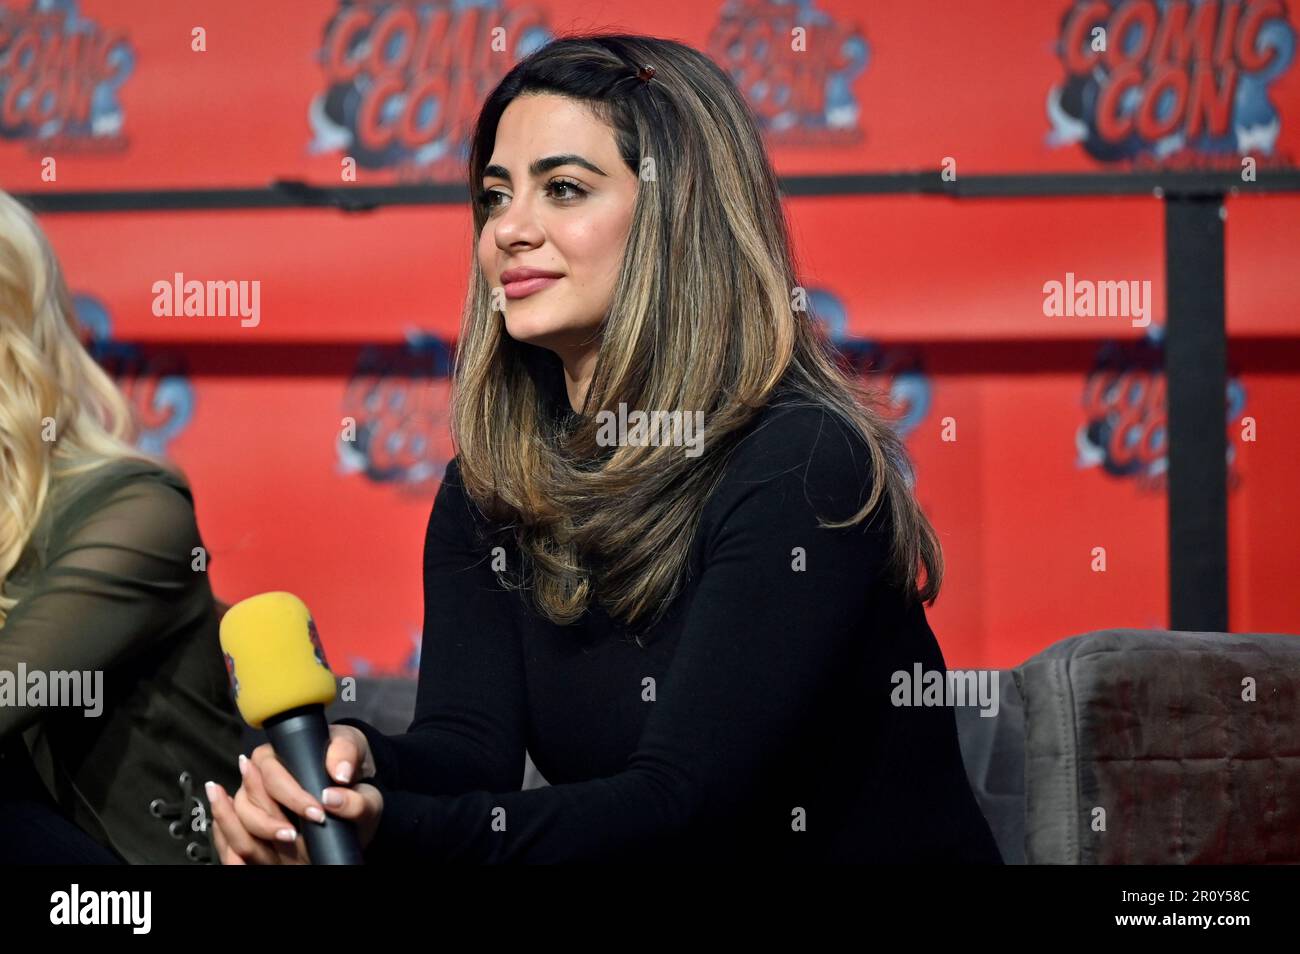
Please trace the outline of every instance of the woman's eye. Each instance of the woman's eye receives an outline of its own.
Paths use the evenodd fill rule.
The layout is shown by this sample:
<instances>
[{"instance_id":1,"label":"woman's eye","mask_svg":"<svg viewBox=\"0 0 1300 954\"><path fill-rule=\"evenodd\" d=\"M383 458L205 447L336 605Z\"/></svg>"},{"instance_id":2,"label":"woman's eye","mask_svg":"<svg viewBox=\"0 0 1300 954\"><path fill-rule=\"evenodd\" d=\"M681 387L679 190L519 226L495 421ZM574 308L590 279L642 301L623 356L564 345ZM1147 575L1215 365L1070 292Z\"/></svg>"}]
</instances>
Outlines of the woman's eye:
<instances>
[{"instance_id":1,"label":"woman's eye","mask_svg":"<svg viewBox=\"0 0 1300 954\"><path fill-rule=\"evenodd\" d=\"M581 197L587 193L577 183L566 180L555 180L549 184L554 196L556 190L568 190L569 195L555 195L556 198L567 199Z\"/></svg>"},{"instance_id":2,"label":"woman's eye","mask_svg":"<svg viewBox=\"0 0 1300 954\"><path fill-rule=\"evenodd\" d=\"M564 180L554 180L547 184L547 194L554 198L564 202L573 201L587 194L586 190L575 182ZM508 195L496 189L484 189L477 194L476 202L486 213L490 214L505 205L497 200L501 198L509 199Z\"/></svg>"},{"instance_id":3,"label":"woman's eye","mask_svg":"<svg viewBox=\"0 0 1300 954\"><path fill-rule=\"evenodd\" d=\"M490 212L496 208L495 197L505 195L498 190L492 189L484 189L477 196L476 201L485 211Z\"/></svg>"}]
</instances>

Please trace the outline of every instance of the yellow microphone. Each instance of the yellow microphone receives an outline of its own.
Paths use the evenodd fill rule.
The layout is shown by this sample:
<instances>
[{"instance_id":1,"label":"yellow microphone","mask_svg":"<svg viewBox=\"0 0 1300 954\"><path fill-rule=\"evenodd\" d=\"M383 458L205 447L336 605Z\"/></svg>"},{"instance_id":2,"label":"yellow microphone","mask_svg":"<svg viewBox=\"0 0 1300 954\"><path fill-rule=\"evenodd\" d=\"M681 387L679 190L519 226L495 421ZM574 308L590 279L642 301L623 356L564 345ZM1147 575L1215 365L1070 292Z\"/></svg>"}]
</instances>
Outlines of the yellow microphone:
<instances>
[{"instance_id":1,"label":"yellow microphone","mask_svg":"<svg viewBox=\"0 0 1300 954\"><path fill-rule=\"evenodd\" d=\"M316 626L306 605L290 592L268 592L244 600L229 608L220 625L220 640L236 702L243 719L254 729L264 729L279 759L304 789L316 796L332 783L324 766L329 737L324 708L335 700L336 680L328 665ZM313 864L362 864L362 856L353 824L328 815L324 823L299 823Z\"/></svg>"}]
</instances>

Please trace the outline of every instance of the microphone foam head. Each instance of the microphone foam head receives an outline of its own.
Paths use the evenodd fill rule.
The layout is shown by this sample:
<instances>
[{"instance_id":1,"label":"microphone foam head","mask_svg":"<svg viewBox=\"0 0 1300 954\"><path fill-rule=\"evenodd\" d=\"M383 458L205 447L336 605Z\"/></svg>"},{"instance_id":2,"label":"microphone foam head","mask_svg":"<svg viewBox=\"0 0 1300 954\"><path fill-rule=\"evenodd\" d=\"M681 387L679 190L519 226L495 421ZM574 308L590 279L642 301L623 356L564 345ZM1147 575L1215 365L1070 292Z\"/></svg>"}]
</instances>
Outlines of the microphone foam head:
<instances>
[{"instance_id":1,"label":"microphone foam head","mask_svg":"<svg viewBox=\"0 0 1300 954\"><path fill-rule=\"evenodd\" d=\"M334 701L336 692L335 678L328 666L316 627L306 606L299 598L288 592L269 592L245 599L230 608L220 623L220 640L237 705L245 721L259 730L265 720L298 707L314 704L328 705Z\"/></svg>"}]
</instances>

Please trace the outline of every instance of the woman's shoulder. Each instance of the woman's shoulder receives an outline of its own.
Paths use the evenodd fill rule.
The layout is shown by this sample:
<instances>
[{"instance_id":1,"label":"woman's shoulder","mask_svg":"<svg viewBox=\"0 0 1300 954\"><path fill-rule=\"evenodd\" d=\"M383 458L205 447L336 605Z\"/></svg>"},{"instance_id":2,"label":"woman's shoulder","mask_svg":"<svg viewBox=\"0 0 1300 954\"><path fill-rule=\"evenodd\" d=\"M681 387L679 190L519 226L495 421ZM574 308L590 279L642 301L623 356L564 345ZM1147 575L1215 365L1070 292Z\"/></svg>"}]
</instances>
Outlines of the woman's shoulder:
<instances>
[{"instance_id":1,"label":"woman's shoulder","mask_svg":"<svg viewBox=\"0 0 1300 954\"><path fill-rule=\"evenodd\" d=\"M706 539L727 527L750 521L766 525L777 519L815 526L822 521L843 521L861 512L870 499L875 480L871 450L855 423L828 402L782 391L755 414L728 455L725 468L701 515L701 529ZM888 520L887 507L882 497L873 512ZM875 515L863 527L884 528Z\"/></svg>"},{"instance_id":2,"label":"woman's shoulder","mask_svg":"<svg viewBox=\"0 0 1300 954\"><path fill-rule=\"evenodd\" d=\"M460 454L456 454L446 463L436 496L434 509L455 510L457 516L464 516L476 509L467 491L461 472Z\"/></svg>"},{"instance_id":3,"label":"woman's shoulder","mask_svg":"<svg viewBox=\"0 0 1300 954\"><path fill-rule=\"evenodd\" d=\"M481 536L496 528L485 517L469 493L462 476L460 457L458 453L450 459L445 466L429 519L430 537L451 533L461 535L468 531L477 536Z\"/></svg>"},{"instance_id":4,"label":"woman's shoulder","mask_svg":"<svg viewBox=\"0 0 1300 954\"><path fill-rule=\"evenodd\" d=\"M795 471L812 478L822 487L859 490L862 483L869 483L872 475L872 455L866 439L853 420L829 402L783 389L758 411L742 433L728 461L727 477L734 481L771 480Z\"/></svg>"},{"instance_id":5,"label":"woman's shoulder","mask_svg":"<svg viewBox=\"0 0 1300 954\"><path fill-rule=\"evenodd\" d=\"M79 468L54 476L51 487L51 499L56 506L65 510L95 508L127 489L143 494L155 493L162 498L177 494L192 507L193 503L192 493L187 483L179 474L156 462L145 458L128 458L124 457L102 463L90 468Z\"/></svg>"},{"instance_id":6,"label":"woman's shoulder","mask_svg":"<svg viewBox=\"0 0 1300 954\"><path fill-rule=\"evenodd\" d=\"M193 495L184 478L161 464L143 458L120 458L89 469L59 476L53 483L50 498L51 531L55 540L69 538L92 521L112 518L121 532L134 536L145 535L160 542L170 538L188 542L195 523Z\"/></svg>"}]
</instances>

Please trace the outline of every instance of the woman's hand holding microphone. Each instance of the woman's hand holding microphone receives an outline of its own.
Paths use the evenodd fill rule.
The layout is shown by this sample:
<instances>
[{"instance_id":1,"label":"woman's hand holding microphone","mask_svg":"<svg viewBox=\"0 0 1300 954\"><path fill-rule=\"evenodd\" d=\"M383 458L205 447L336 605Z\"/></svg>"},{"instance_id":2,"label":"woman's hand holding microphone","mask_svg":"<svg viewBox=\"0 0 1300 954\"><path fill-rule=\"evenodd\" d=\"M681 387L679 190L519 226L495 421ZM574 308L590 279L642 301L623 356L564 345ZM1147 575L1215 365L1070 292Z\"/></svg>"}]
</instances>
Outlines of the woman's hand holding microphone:
<instances>
[{"instance_id":1,"label":"woman's hand holding microphone","mask_svg":"<svg viewBox=\"0 0 1300 954\"><path fill-rule=\"evenodd\" d=\"M214 845L222 865L257 864L310 864L304 841L283 810L282 805L309 823L324 821L325 813L354 822L363 849L373 838L383 810L383 797L377 788L362 781L352 785L353 779L366 779L376 774L373 760L365 734L350 725L331 725L325 763L327 773L340 784L314 796L303 789L278 759L269 743L255 749L251 758L239 757L243 782L233 799L216 783L208 783L207 794L212 808Z\"/></svg>"}]
</instances>

